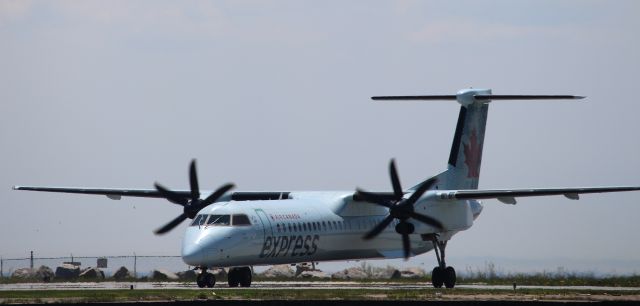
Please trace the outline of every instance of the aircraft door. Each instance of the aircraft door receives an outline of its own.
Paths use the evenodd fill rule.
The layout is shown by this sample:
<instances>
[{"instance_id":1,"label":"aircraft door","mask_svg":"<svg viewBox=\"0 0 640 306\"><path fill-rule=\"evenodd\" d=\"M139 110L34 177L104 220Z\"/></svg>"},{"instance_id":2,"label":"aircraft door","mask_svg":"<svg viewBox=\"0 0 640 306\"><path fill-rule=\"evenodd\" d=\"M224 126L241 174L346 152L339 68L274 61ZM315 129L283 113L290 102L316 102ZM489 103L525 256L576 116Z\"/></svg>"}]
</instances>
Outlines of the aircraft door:
<instances>
[{"instance_id":1,"label":"aircraft door","mask_svg":"<svg viewBox=\"0 0 640 306\"><path fill-rule=\"evenodd\" d=\"M273 236L273 230L270 219L268 217L264 210L260 209L255 209L255 211L259 218L262 225L263 231L264 237L263 235L263 240L266 240L267 237Z\"/></svg>"}]
</instances>

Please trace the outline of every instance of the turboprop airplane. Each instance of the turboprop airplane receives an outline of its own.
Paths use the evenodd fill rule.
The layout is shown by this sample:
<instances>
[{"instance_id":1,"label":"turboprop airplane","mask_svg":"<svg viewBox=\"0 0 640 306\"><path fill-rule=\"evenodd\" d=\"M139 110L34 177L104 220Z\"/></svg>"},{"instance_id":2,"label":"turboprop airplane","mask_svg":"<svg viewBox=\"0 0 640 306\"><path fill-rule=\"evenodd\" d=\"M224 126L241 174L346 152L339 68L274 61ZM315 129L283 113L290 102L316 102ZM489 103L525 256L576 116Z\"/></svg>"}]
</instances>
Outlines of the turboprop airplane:
<instances>
[{"instance_id":1,"label":"turboprop airplane","mask_svg":"<svg viewBox=\"0 0 640 306\"><path fill-rule=\"evenodd\" d=\"M447 170L409 189L403 189L393 159L389 164L392 192L343 191L273 192L228 192L235 186L226 184L212 192L200 191L194 160L189 169L190 190L174 191L156 183L154 190L15 186L14 190L24 190L104 195L117 201L123 197L144 197L163 198L183 208L183 213L154 232L159 235L168 232L187 219L192 219L184 235L181 255L184 262L202 271L197 278L198 287L213 287L217 279L206 270L213 268L228 268L228 286L250 287L252 277L252 266L295 263L383 258L406 258L434 250L438 265L431 271L432 286L454 288L456 281L455 268L446 265L445 249L449 240L457 233L471 228L483 209L480 200L495 199L506 204L515 204L518 197L563 195L569 199L578 200L581 194L640 190L640 187L604 187L478 190L478 186L488 108L491 101L505 100L560 99L580 99L584 97L565 95L493 95L491 90L465 89L455 95L421 96L395 96L373 97L372 100L455 100L461 105L449 158ZM209 194L205 199L201 198L201 194Z\"/></svg>"}]
</instances>

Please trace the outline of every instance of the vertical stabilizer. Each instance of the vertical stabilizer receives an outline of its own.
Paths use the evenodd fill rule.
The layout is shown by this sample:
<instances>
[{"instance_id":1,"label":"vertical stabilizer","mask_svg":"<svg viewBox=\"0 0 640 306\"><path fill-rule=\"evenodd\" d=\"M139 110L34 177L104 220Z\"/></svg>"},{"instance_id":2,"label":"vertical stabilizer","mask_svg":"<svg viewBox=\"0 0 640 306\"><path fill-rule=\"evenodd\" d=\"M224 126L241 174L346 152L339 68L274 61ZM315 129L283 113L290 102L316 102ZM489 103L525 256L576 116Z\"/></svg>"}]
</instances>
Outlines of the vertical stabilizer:
<instances>
[{"instance_id":1,"label":"vertical stabilizer","mask_svg":"<svg viewBox=\"0 0 640 306\"><path fill-rule=\"evenodd\" d=\"M448 162L448 170L438 176L439 180L438 188L445 189L477 189L478 187L481 165L485 132L489 105L489 101L485 100L476 100L473 96L480 95L491 95L491 90L471 89L467 89L458 92L456 99L461 105L453 141Z\"/></svg>"}]
</instances>

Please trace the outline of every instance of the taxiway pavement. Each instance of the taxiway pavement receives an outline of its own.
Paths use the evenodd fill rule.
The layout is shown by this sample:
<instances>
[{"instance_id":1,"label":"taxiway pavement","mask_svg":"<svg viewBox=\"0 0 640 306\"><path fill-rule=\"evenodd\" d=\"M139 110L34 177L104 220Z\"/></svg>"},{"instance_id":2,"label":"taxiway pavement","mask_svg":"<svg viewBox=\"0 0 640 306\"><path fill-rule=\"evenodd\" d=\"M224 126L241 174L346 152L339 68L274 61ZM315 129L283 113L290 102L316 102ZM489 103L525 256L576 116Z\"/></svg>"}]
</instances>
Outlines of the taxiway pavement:
<instances>
[{"instance_id":1,"label":"taxiway pavement","mask_svg":"<svg viewBox=\"0 0 640 306\"><path fill-rule=\"evenodd\" d=\"M194 282L55 282L51 283L26 283L0 284L0 290L6 291L13 290L71 290L86 289L101 290L130 289L132 285L134 289L199 289ZM367 283L346 281L257 281L252 283L251 288L258 289L373 289L385 290L402 289L404 290L411 289L419 290L422 289L432 289L429 283L410 283L376 282ZM516 286L520 289L570 290L626 291L640 291L640 287L610 287L588 286ZM512 286L499 285L490 285L474 284L472 285L459 285L455 288L489 290L507 290L512 289ZM225 282L218 282L213 289L220 290L241 290L244 288L229 288Z\"/></svg>"}]
</instances>

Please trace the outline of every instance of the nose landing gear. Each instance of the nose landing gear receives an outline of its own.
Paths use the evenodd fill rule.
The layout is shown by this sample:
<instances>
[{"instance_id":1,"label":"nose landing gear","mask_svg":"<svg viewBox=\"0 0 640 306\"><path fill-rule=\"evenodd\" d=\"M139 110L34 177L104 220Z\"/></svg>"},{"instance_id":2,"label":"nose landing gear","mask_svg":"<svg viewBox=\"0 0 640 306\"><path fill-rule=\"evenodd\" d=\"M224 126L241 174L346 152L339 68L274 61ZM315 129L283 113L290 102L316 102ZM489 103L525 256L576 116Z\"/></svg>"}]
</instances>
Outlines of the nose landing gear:
<instances>
[{"instance_id":1,"label":"nose landing gear","mask_svg":"<svg viewBox=\"0 0 640 306\"><path fill-rule=\"evenodd\" d=\"M431 277L432 277L432 284L434 288L441 288L443 285L447 288L454 288L456 283L456 273L454 268L450 266L446 266L445 257L445 249L448 241L438 241L435 234L432 240L434 247L434 251L436 255L438 263L438 266L433 269Z\"/></svg>"},{"instance_id":2,"label":"nose landing gear","mask_svg":"<svg viewBox=\"0 0 640 306\"><path fill-rule=\"evenodd\" d=\"M201 273L197 275L196 282L199 288L205 288L205 287L209 288L213 288L216 282L216 280L215 276L211 273L207 272L207 268L205 267L201 268L202 272Z\"/></svg>"}]
</instances>

